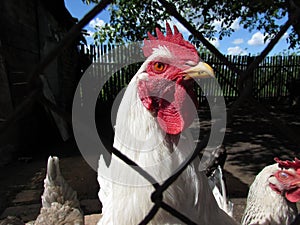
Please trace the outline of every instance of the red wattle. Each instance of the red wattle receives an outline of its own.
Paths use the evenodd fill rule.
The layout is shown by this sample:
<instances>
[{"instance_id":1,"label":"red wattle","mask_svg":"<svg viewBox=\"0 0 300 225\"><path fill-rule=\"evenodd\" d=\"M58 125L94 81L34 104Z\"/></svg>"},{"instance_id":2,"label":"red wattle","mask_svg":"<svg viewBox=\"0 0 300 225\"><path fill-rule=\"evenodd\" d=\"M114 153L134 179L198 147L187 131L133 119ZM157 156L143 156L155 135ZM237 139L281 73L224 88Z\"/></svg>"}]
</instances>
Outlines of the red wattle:
<instances>
[{"instance_id":1,"label":"red wattle","mask_svg":"<svg viewBox=\"0 0 300 225\"><path fill-rule=\"evenodd\" d=\"M163 100L162 101L163 103L161 104L162 108L158 110L157 119L158 122L160 126L165 132L169 134L176 135L182 132L183 131L185 126L184 119L180 113L177 107Z\"/></svg>"},{"instance_id":2,"label":"red wattle","mask_svg":"<svg viewBox=\"0 0 300 225\"><path fill-rule=\"evenodd\" d=\"M295 189L294 191L287 191L285 194L286 198L291 202L295 202L293 203L300 201L300 188L297 188L299 189Z\"/></svg>"},{"instance_id":3,"label":"red wattle","mask_svg":"<svg viewBox=\"0 0 300 225\"><path fill-rule=\"evenodd\" d=\"M145 81L140 81L138 86L138 90L139 96L143 104L149 111L154 112L154 115L157 115L157 120L162 130L169 134L176 135L180 133L189 126L193 121L195 117L196 113L196 109L194 101L194 97L191 90L186 90L187 88L185 84L183 84L183 79L178 79L176 82L165 79L152 77Z\"/></svg>"}]
</instances>

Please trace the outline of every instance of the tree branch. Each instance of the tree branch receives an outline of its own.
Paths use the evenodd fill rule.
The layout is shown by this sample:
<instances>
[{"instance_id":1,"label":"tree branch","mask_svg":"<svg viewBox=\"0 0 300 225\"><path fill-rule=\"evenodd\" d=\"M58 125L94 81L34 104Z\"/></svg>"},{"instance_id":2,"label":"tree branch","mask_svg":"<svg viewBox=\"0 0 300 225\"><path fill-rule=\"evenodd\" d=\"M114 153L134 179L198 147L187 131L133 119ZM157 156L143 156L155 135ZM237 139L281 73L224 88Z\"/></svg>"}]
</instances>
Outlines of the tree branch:
<instances>
[{"instance_id":1,"label":"tree branch","mask_svg":"<svg viewBox=\"0 0 300 225\"><path fill-rule=\"evenodd\" d=\"M96 6L75 25L72 28L64 37L46 56L34 69L30 75L28 81L29 81L28 85L33 89L8 117L6 121L1 125L0 130L0 134L5 131L8 127L22 116L24 110L38 98L42 95L41 89L41 85L34 85L40 73L42 73L45 68L53 61L62 50L64 48L72 44L74 40L78 37L83 27L99 13L106 8L106 6L112 2L112 0L103 0Z\"/></svg>"},{"instance_id":2,"label":"tree branch","mask_svg":"<svg viewBox=\"0 0 300 225\"><path fill-rule=\"evenodd\" d=\"M97 5L87 14L75 25L69 31L57 45L47 54L45 58L43 58L41 62L37 65L29 76L28 83L29 81L29 86L31 86L32 87L39 75L57 56L63 49L71 45L81 32L82 28L87 24L98 14L109 5L112 1L113 0L103 0Z\"/></svg>"},{"instance_id":3,"label":"tree branch","mask_svg":"<svg viewBox=\"0 0 300 225\"><path fill-rule=\"evenodd\" d=\"M240 90L242 86L245 81L252 73L255 69L264 59L278 42L292 24L293 23L293 19L289 18L288 20L283 26L280 30L261 53L258 57L256 57L252 63L251 63L247 69L242 75L240 78L238 86Z\"/></svg>"},{"instance_id":4,"label":"tree branch","mask_svg":"<svg viewBox=\"0 0 300 225\"><path fill-rule=\"evenodd\" d=\"M169 14L175 18L187 29L197 38L218 58L234 72L238 74L239 75L241 75L243 71L239 69L232 63L214 46L203 36L201 32L200 32L183 17L181 15L173 4L165 0L158 0L165 8L165 9Z\"/></svg>"}]
</instances>

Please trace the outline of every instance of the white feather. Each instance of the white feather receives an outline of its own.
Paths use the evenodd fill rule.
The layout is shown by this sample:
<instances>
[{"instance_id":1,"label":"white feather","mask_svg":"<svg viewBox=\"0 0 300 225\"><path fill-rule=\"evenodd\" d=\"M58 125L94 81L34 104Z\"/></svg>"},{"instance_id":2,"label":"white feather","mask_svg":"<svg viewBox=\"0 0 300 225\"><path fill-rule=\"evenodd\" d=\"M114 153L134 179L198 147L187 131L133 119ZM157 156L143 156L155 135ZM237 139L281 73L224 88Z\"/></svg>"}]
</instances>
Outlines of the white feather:
<instances>
[{"instance_id":1,"label":"white feather","mask_svg":"<svg viewBox=\"0 0 300 225\"><path fill-rule=\"evenodd\" d=\"M227 196L225 183L223 177L223 173L221 168L220 165L219 165L213 173L208 179L209 180L209 184L212 189L213 194L218 204L218 206L230 216L233 217L233 203L227 199Z\"/></svg>"},{"instance_id":2,"label":"white feather","mask_svg":"<svg viewBox=\"0 0 300 225\"><path fill-rule=\"evenodd\" d=\"M245 211L243 217L242 221L242 225L250 225L254 224L261 225L288 225L292 223L296 216L297 212L296 204L290 202L283 196L277 193L270 188L269 183L269 179L271 175L275 173L278 169L278 164L274 164L264 168L256 177L254 181L250 187L247 199L247 203Z\"/></svg>"},{"instance_id":3,"label":"white feather","mask_svg":"<svg viewBox=\"0 0 300 225\"><path fill-rule=\"evenodd\" d=\"M34 224L37 225L67 225L65 224L74 225L83 225L84 223L83 215L80 208L80 204L77 198L77 193L72 188L66 181L61 174L59 165L59 161L58 157L51 157L51 155L48 159L46 179L44 181L44 191L42 197L42 207L38 216Z\"/></svg>"},{"instance_id":4,"label":"white feather","mask_svg":"<svg viewBox=\"0 0 300 225\"><path fill-rule=\"evenodd\" d=\"M171 145L166 140L166 136L159 126L152 114L142 105L137 92L137 86L139 79L146 79L145 69L149 60L153 60L153 58L162 54L154 54L145 62L129 84L120 105L116 121L114 147L141 166L156 179L161 183L170 176L178 167L190 154L194 150L195 146L190 132L187 130L182 133L178 145ZM111 165L107 168L103 158L99 159L98 178L100 186L99 197L103 205L103 216L97 225L111 224L126 225L137 224L143 220L153 205L150 198L154 188L140 175L127 165L113 155ZM209 187L206 175L196 169L199 165L199 159L195 159L181 175L163 194L163 200L198 224L223 225L237 224L219 208ZM182 224L182 222L162 209L161 208L149 224ZM163 47L156 51L164 51Z\"/></svg>"}]
</instances>

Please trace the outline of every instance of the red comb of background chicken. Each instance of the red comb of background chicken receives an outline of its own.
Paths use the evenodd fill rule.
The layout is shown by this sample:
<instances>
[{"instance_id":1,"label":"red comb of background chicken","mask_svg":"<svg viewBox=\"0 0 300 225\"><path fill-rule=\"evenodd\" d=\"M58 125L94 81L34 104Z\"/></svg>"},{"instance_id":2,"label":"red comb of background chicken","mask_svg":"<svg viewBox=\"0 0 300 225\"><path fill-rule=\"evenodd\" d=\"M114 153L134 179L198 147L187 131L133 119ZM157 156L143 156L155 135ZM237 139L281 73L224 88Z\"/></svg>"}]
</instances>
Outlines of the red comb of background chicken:
<instances>
[{"instance_id":1,"label":"red comb of background chicken","mask_svg":"<svg viewBox=\"0 0 300 225\"><path fill-rule=\"evenodd\" d=\"M175 55L178 50L178 45L183 47L189 49L189 55L194 54L195 60L197 62L199 57L197 51L194 46L189 42L185 40L184 39L182 35L178 30L176 26L174 24L174 35L173 33L169 24L170 23L166 23L166 36L161 32L159 28L156 28L156 32L157 38L153 36L152 36L150 32L148 32L148 36L149 40L145 39L144 40L143 52L145 57L149 57L153 52L153 48L157 48L160 46L166 46L172 53L172 50L176 51ZM175 49L174 45L177 45Z\"/></svg>"},{"instance_id":2,"label":"red comb of background chicken","mask_svg":"<svg viewBox=\"0 0 300 225\"><path fill-rule=\"evenodd\" d=\"M296 170L298 174L299 172L300 174L300 160L296 158L295 157L294 161L285 160L281 160L277 157L273 159L279 164L279 167L287 169L292 168Z\"/></svg>"}]
</instances>

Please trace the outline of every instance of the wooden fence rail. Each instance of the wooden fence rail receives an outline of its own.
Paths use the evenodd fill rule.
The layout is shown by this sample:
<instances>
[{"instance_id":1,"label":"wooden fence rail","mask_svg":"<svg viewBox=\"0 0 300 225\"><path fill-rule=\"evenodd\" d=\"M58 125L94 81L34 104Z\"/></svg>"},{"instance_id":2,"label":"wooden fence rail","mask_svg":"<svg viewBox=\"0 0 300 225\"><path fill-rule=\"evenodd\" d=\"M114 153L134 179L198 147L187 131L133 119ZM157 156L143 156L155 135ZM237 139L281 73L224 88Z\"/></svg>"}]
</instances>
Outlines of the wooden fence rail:
<instances>
[{"instance_id":1,"label":"wooden fence rail","mask_svg":"<svg viewBox=\"0 0 300 225\"><path fill-rule=\"evenodd\" d=\"M88 55L91 62L100 64L102 69L95 74L99 74L99 79L103 79L103 76L109 76L109 72L115 65L123 64L123 68L109 78L99 95L99 101L112 101L122 89L128 84L130 80L135 74L141 65L143 58L140 48L135 45L129 45L121 51L113 51L117 46L103 44L98 46L93 45L87 46L81 45L80 49L82 53ZM252 85L252 96L256 99L260 101L277 100L283 98L287 98L289 95L288 85L294 81L300 79L300 56L271 56L266 58L254 71L251 80L247 80L247 85ZM210 91L209 93L198 86L196 87L196 91L199 102L205 101L205 95L209 94L217 96L223 95L227 101L235 101L239 95L238 88L238 82L239 78L237 74L233 72L217 58L210 54L200 53L200 57L206 62L212 66L215 71L217 79L222 91ZM239 56L227 55L226 57L229 61L233 62L236 67L244 71L255 58L254 56ZM133 57L140 56L141 62L128 65L127 62L128 57ZM201 86L208 90L211 84L208 80Z\"/></svg>"}]
</instances>

